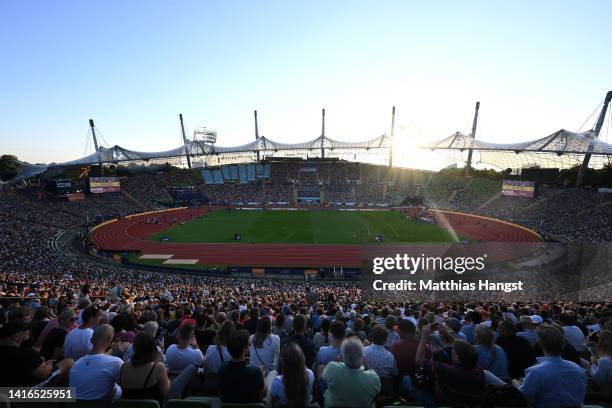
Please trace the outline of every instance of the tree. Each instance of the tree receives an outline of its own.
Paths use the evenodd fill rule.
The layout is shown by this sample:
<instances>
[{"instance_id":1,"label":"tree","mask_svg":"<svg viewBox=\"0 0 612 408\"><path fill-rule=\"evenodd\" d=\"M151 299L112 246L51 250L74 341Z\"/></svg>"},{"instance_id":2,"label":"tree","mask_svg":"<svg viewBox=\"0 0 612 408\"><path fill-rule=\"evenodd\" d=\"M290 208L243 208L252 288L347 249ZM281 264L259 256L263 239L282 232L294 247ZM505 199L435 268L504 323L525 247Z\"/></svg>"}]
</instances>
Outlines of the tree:
<instances>
[{"instance_id":1,"label":"tree","mask_svg":"<svg viewBox=\"0 0 612 408\"><path fill-rule=\"evenodd\" d=\"M2 155L0 158L0 179L5 180L11 179L16 175L21 167L20 163L18 159L15 155Z\"/></svg>"}]
</instances>

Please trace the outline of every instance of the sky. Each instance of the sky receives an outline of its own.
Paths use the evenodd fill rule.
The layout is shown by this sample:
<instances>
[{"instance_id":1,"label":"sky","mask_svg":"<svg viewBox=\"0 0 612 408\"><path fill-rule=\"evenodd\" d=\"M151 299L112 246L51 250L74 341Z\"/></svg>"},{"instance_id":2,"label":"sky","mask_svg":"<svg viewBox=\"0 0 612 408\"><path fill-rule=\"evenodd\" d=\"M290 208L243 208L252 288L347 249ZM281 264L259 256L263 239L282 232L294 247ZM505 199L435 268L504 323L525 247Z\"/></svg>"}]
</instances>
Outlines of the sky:
<instances>
[{"instance_id":1,"label":"sky","mask_svg":"<svg viewBox=\"0 0 612 408\"><path fill-rule=\"evenodd\" d=\"M337 140L367 140L389 131L391 106L397 106L396 163L409 167L422 167L424 158L413 146L444 138L456 131L470 132L475 101L481 101L477 138L492 142L517 142L543 137L561 128L577 131L612 87L612 1L472 1L468 2L362 1L127 1L1 0L0 5L0 154L11 153L28 162L62 162L93 152L88 135L88 118L94 118L105 146L117 144L133 150L158 151L176 147L182 143L178 115L182 112L189 132L200 125L218 131L218 144L227 146L247 143L254 139L253 110L258 109L260 134L277 141L296 142L313 139L321 134L320 111L326 107L326 135ZM601 137L612 143L612 131ZM592 127L594 116L585 127Z\"/></svg>"}]
</instances>

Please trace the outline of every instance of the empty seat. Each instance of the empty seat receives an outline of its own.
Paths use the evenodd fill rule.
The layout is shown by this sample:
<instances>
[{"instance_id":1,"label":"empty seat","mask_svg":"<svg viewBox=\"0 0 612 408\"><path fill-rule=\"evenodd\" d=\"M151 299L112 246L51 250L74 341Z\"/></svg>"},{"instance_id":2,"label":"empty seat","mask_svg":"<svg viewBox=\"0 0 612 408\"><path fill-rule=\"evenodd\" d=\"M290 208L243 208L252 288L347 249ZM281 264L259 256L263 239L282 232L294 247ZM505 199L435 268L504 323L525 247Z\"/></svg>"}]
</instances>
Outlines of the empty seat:
<instances>
[{"instance_id":1,"label":"empty seat","mask_svg":"<svg viewBox=\"0 0 612 408\"><path fill-rule=\"evenodd\" d=\"M151 399L152 400L145 399L139 400L133 399L135 400L125 399L120 399L113 404L113 408L160 408L158 401Z\"/></svg>"}]
</instances>

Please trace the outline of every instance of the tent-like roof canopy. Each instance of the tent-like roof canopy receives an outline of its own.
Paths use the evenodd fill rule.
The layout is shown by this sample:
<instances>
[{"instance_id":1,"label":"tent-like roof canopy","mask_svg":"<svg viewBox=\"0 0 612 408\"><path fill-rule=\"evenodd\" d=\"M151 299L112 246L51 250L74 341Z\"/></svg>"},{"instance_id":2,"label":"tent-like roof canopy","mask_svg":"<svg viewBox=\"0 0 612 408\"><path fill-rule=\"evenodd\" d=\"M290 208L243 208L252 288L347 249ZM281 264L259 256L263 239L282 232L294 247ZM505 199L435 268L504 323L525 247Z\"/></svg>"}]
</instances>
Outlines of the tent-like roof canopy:
<instances>
[{"instance_id":1,"label":"tent-like roof canopy","mask_svg":"<svg viewBox=\"0 0 612 408\"><path fill-rule=\"evenodd\" d=\"M32 165L24 163L19 174L12 181L17 181L38 175L48 170L76 166L117 163L123 162L178 158L186 156L186 151L191 157L202 156L218 156L238 154L251 154L259 152L261 157L296 157L291 153L312 152L315 156L323 148L326 152L326 156L335 151L362 151L366 152L372 149L387 149L391 147L391 140L388 135L384 134L378 137L369 140L357 142L346 142L336 140L323 136L301 143L282 143L271 140L263 136L247 144L229 147L217 146L198 141L188 140L184 145L170 150L157 152L145 152L130 150L118 145L107 148L99 147L97 151L89 155L63 163L40 164Z\"/></svg>"},{"instance_id":2,"label":"tent-like roof canopy","mask_svg":"<svg viewBox=\"0 0 612 408\"><path fill-rule=\"evenodd\" d=\"M509 151L517 153L526 152L554 153L559 154L571 153L575 154L612 155L612 145L599 140L591 130L580 133L571 132L564 129L563 129L543 138L532 141L508 144L503 144L491 143L477 140L468 135L458 132L442 140L427 145L422 147L434 150L461 150L470 149L488 151Z\"/></svg>"},{"instance_id":3,"label":"tent-like roof canopy","mask_svg":"<svg viewBox=\"0 0 612 408\"><path fill-rule=\"evenodd\" d=\"M534 166L544 168L567 168L579 165L586 154L592 154L590 166L599 167L610 163L612 156L612 145L604 142L596 137L595 133L591 130L579 133L569 131L562 129L552 134L540 139L525 142L505 144L491 143L474 139L469 135L458 132L444 139L420 147L436 151L444 151L458 153L466 152L471 148L479 157L478 162L492 165L501 169L506 168L521 168Z\"/></svg>"}]
</instances>

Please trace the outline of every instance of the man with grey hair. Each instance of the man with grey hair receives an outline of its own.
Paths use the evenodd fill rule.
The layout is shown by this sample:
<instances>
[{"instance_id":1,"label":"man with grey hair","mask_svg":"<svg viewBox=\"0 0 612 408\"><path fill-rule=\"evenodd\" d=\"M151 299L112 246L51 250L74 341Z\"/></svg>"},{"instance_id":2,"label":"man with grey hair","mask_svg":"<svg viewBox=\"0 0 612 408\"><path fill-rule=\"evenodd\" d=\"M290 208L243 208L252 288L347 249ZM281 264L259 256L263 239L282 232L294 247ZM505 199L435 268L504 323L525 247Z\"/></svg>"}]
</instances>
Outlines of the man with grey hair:
<instances>
[{"instance_id":1,"label":"man with grey hair","mask_svg":"<svg viewBox=\"0 0 612 408\"><path fill-rule=\"evenodd\" d=\"M363 366L363 346L360 340L355 337L349 337L342 342L341 351L342 362L330 362L326 367L321 378L326 382L327 388L324 394L325 402L325 406L342 407L368 407L372 405L374 399L379 392L381 387L380 379L377 373L372 370L365 370Z\"/></svg>"}]
</instances>

